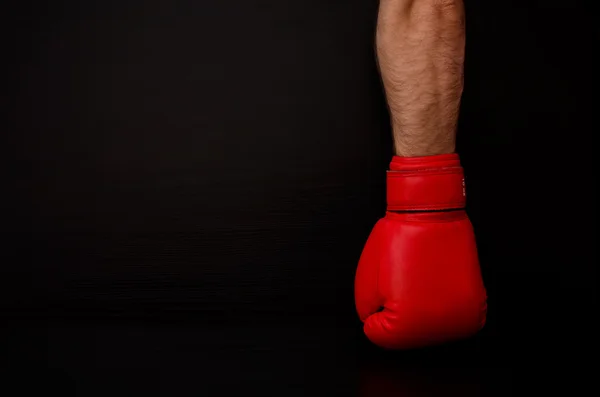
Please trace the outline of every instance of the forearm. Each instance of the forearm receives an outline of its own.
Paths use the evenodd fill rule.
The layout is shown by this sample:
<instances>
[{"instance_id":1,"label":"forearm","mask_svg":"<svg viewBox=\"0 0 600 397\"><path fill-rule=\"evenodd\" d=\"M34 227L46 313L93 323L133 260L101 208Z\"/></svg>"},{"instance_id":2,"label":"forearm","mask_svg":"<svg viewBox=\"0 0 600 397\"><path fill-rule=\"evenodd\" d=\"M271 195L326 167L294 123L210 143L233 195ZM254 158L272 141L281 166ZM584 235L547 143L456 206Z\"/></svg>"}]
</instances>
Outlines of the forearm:
<instances>
[{"instance_id":1,"label":"forearm","mask_svg":"<svg viewBox=\"0 0 600 397\"><path fill-rule=\"evenodd\" d=\"M393 133L395 154L406 157L434 155L454 152L456 129L463 85L463 72L465 37L464 20L464 9L462 0L381 0L380 5L376 39L378 60L390 113Z\"/></svg>"}]
</instances>

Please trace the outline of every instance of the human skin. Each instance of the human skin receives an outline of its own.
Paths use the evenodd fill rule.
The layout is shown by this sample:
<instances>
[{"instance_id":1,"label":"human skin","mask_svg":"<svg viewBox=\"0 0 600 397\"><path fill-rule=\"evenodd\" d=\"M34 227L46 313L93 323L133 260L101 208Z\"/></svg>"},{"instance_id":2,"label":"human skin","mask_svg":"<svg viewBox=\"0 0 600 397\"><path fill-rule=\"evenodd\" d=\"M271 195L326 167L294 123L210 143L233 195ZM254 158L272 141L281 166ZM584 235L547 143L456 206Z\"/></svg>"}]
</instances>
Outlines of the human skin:
<instances>
[{"instance_id":1,"label":"human skin","mask_svg":"<svg viewBox=\"0 0 600 397\"><path fill-rule=\"evenodd\" d=\"M376 36L376 53L391 118L395 155L404 157L427 156L454 152L456 132L463 82L465 35L465 18L463 0L380 0Z\"/></svg>"}]
</instances>

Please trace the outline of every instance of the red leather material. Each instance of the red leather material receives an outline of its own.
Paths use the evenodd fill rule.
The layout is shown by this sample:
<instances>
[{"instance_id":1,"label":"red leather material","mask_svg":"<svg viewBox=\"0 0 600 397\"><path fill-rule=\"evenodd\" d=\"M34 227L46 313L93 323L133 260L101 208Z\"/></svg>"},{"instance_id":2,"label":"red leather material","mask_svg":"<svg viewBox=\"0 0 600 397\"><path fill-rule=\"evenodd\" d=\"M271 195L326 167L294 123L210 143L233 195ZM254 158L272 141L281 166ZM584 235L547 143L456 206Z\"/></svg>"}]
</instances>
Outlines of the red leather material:
<instances>
[{"instance_id":1,"label":"red leather material","mask_svg":"<svg viewBox=\"0 0 600 397\"><path fill-rule=\"evenodd\" d=\"M415 348L467 337L479 331L485 323L487 307L486 302L487 297L480 271L474 234L471 224L464 210L441 212L387 212L385 217L379 220L370 234L359 261L355 282L355 298L358 315L364 323L364 332L373 343L386 348L396 349ZM428 203L441 203L434 183L439 180L436 173L430 174L438 166L430 167L422 162L414 161L418 166L414 171L422 174L414 176L427 186L431 196L419 196L420 208L427 208ZM442 164L442 168L446 167L447 158L439 160L432 156L430 164ZM440 189L439 196L448 197L444 191Z\"/></svg>"},{"instance_id":2,"label":"red leather material","mask_svg":"<svg viewBox=\"0 0 600 397\"><path fill-rule=\"evenodd\" d=\"M463 170L457 154L447 154L446 155L406 158L395 156L390 164L390 169L387 173L387 211L397 211L410 210L408 211L454 209L465 208L465 191Z\"/></svg>"}]
</instances>

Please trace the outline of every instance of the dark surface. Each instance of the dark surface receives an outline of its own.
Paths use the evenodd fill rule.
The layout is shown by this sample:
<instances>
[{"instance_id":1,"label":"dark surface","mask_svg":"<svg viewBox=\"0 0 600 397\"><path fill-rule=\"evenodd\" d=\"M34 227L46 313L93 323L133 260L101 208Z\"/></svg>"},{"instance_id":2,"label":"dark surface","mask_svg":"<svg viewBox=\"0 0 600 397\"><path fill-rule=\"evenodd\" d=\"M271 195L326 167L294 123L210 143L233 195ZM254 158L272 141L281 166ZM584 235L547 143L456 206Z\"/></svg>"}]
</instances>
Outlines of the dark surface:
<instances>
[{"instance_id":1,"label":"dark surface","mask_svg":"<svg viewBox=\"0 0 600 397\"><path fill-rule=\"evenodd\" d=\"M353 306L353 280L356 263L371 227L384 210L384 173L391 154L391 138L372 48L377 1L210 1L199 2L117 1L15 3L7 8L3 49L10 73L2 148L6 150L2 189L0 308L2 313L1 374L9 381L1 395L24 395L36 389L60 391L61 395L242 395L489 396L530 395L555 390L577 396L594 376L585 359L595 359L595 197L592 167L591 12L578 2L466 2L468 26L466 85L459 131L459 149L467 175L468 209L477 233L482 269L489 296L489 323L477 338L447 346L411 352L385 352L371 346L363 337Z\"/></svg>"},{"instance_id":2,"label":"dark surface","mask_svg":"<svg viewBox=\"0 0 600 397\"><path fill-rule=\"evenodd\" d=\"M126 324L109 322L89 324L57 323L32 327L14 327L6 340L10 361L3 371L5 388L15 385L15 392L6 395L28 395L36 390L59 391L65 395L82 395L86 396L156 394L163 395L350 396L483 396L536 395L554 392L582 396L593 384L597 371L587 363L593 353L576 340L563 340L569 334L552 329L541 337L524 328L498 335L488 329L474 339L440 347L408 352L382 351L368 344L357 329L324 322L311 324L262 319L257 323L201 324L179 323L153 324L137 321Z\"/></svg>"}]
</instances>

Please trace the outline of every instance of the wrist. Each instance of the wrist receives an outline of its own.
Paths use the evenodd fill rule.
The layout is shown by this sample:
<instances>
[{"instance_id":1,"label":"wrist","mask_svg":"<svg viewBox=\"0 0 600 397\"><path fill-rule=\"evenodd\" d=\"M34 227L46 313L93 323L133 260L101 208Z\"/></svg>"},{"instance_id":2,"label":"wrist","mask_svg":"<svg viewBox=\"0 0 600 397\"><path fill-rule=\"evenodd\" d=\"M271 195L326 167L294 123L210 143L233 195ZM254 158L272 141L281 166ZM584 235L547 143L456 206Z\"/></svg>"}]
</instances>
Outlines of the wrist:
<instances>
[{"instance_id":1,"label":"wrist","mask_svg":"<svg viewBox=\"0 0 600 397\"><path fill-rule=\"evenodd\" d=\"M394 154L399 157L421 157L434 156L455 153L455 145L441 146L417 147L407 147L403 146L395 145Z\"/></svg>"},{"instance_id":2,"label":"wrist","mask_svg":"<svg viewBox=\"0 0 600 397\"><path fill-rule=\"evenodd\" d=\"M422 139L418 141L408 142L404 139L400 140L395 140L394 145L394 155L401 157L419 157L441 155L455 153L455 143L453 138L429 140Z\"/></svg>"},{"instance_id":3,"label":"wrist","mask_svg":"<svg viewBox=\"0 0 600 397\"><path fill-rule=\"evenodd\" d=\"M401 157L415 157L430 156L454 153L455 149L456 126L446 127L442 125L435 125L430 128L407 128L408 126L401 128L393 127L394 154Z\"/></svg>"}]
</instances>

